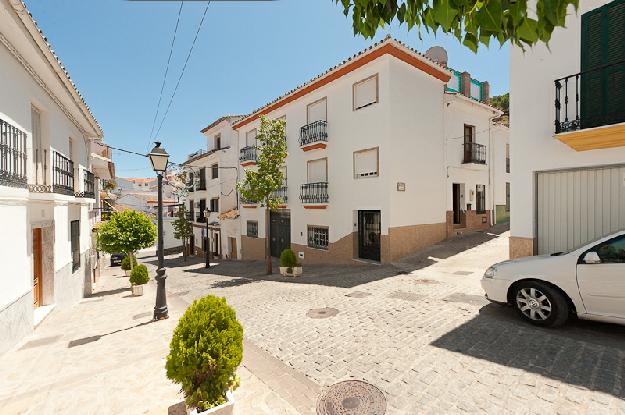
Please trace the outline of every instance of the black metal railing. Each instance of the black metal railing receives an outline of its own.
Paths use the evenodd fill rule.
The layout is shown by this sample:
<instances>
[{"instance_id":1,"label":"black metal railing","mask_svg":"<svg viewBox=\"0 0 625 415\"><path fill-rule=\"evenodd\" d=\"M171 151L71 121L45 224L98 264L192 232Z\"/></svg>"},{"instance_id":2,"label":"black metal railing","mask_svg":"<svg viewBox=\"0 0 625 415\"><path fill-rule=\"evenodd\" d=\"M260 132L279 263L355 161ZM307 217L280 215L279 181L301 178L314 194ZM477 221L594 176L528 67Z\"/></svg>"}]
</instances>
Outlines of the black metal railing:
<instances>
[{"instance_id":1,"label":"black metal railing","mask_svg":"<svg viewBox=\"0 0 625 415\"><path fill-rule=\"evenodd\" d=\"M510 158L508 157L506 157L506 173L510 173Z\"/></svg>"},{"instance_id":2,"label":"black metal railing","mask_svg":"<svg viewBox=\"0 0 625 415\"><path fill-rule=\"evenodd\" d=\"M249 161L256 161L257 159L257 148L254 146L246 146L240 150L240 155L239 159L241 163Z\"/></svg>"},{"instance_id":3,"label":"black metal railing","mask_svg":"<svg viewBox=\"0 0 625 415\"><path fill-rule=\"evenodd\" d=\"M82 196L86 198L95 198L95 181L94 174L87 170L85 170L84 173L83 184L84 188L83 189Z\"/></svg>"},{"instance_id":4,"label":"black metal railing","mask_svg":"<svg viewBox=\"0 0 625 415\"><path fill-rule=\"evenodd\" d=\"M624 96L616 80L615 72L621 72L625 70L625 61L622 61L595 68L555 80L555 133L560 133L625 122L625 106L622 101Z\"/></svg>"},{"instance_id":5,"label":"black metal railing","mask_svg":"<svg viewBox=\"0 0 625 415\"><path fill-rule=\"evenodd\" d=\"M289 202L288 201L288 188L287 186L283 186L273 192L272 193L272 197L275 198L279 198L285 203Z\"/></svg>"},{"instance_id":6,"label":"black metal railing","mask_svg":"<svg viewBox=\"0 0 625 415\"><path fill-rule=\"evenodd\" d=\"M328 182L318 182L314 183L301 184L301 188L300 199L302 203L329 203L328 186Z\"/></svg>"},{"instance_id":7,"label":"black metal railing","mask_svg":"<svg viewBox=\"0 0 625 415\"><path fill-rule=\"evenodd\" d=\"M240 198L241 204L249 205L253 205L258 204L258 201L251 199L246 199L242 194Z\"/></svg>"},{"instance_id":8,"label":"black metal railing","mask_svg":"<svg viewBox=\"0 0 625 415\"><path fill-rule=\"evenodd\" d=\"M0 119L0 185L27 188L26 149L26 133L14 126Z\"/></svg>"},{"instance_id":9,"label":"black metal railing","mask_svg":"<svg viewBox=\"0 0 625 415\"><path fill-rule=\"evenodd\" d=\"M486 146L481 144L475 143L464 143L464 152L463 163L486 164Z\"/></svg>"},{"instance_id":10,"label":"black metal railing","mask_svg":"<svg viewBox=\"0 0 625 415\"><path fill-rule=\"evenodd\" d=\"M52 171L53 179L53 192L73 196L74 194L74 162L57 152L53 150L53 167Z\"/></svg>"},{"instance_id":11,"label":"black metal railing","mask_svg":"<svg viewBox=\"0 0 625 415\"><path fill-rule=\"evenodd\" d=\"M310 145L314 143L321 142L327 142L328 135L327 132L327 122L322 120L316 121L301 127L299 143L301 147Z\"/></svg>"},{"instance_id":12,"label":"black metal railing","mask_svg":"<svg viewBox=\"0 0 625 415\"><path fill-rule=\"evenodd\" d=\"M197 215L196 220L196 222L201 223L205 223L206 221L206 216L205 218L204 214L199 214L201 215Z\"/></svg>"}]
</instances>

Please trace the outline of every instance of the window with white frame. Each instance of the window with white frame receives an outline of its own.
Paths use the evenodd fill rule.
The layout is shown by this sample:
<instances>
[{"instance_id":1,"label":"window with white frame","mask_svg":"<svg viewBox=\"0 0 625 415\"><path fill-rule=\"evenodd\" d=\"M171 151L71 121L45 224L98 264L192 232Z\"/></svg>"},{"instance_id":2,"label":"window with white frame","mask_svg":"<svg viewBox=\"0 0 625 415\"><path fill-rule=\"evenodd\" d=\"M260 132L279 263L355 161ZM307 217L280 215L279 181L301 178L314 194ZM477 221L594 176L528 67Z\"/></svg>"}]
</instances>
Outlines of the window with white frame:
<instances>
[{"instance_id":1,"label":"window with white frame","mask_svg":"<svg viewBox=\"0 0 625 415\"><path fill-rule=\"evenodd\" d=\"M327 111L327 101L325 97L319 100L312 103L307 106L307 123L310 124L317 121L326 121Z\"/></svg>"},{"instance_id":2,"label":"window with white frame","mask_svg":"<svg viewBox=\"0 0 625 415\"><path fill-rule=\"evenodd\" d=\"M375 148L363 150L354 152L354 178L373 177L377 177L379 174L379 148Z\"/></svg>"},{"instance_id":3,"label":"window with white frame","mask_svg":"<svg viewBox=\"0 0 625 415\"><path fill-rule=\"evenodd\" d=\"M358 82L353 85L353 109L356 110L363 108L378 102L378 74L375 75Z\"/></svg>"},{"instance_id":4,"label":"window with white frame","mask_svg":"<svg viewBox=\"0 0 625 415\"><path fill-rule=\"evenodd\" d=\"M321 226L315 226L309 225L307 234L308 238L308 247L319 249L328 249L329 241L329 228Z\"/></svg>"},{"instance_id":5,"label":"window with white frame","mask_svg":"<svg viewBox=\"0 0 625 415\"><path fill-rule=\"evenodd\" d=\"M258 222L249 220L247 222L247 235L248 237L257 238L258 236Z\"/></svg>"},{"instance_id":6,"label":"window with white frame","mask_svg":"<svg viewBox=\"0 0 625 415\"><path fill-rule=\"evenodd\" d=\"M313 160L308 161L307 170L308 183L312 183L327 182L327 161L326 157L321 159Z\"/></svg>"},{"instance_id":7,"label":"window with white frame","mask_svg":"<svg viewBox=\"0 0 625 415\"><path fill-rule=\"evenodd\" d=\"M218 164L215 164L211 165L211 178L213 179L217 179L219 176L219 169Z\"/></svg>"},{"instance_id":8,"label":"window with white frame","mask_svg":"<svg viewBox=\"0 0 625 415\"><path fill-rule=\"evenodd\" d=\"M257 146L256 145L257 143L256 142L257 130L255 129L252 130L247 132L246 135L246 146L251 147Z\"/></svg>"},{"instance_id":9,"label":"window with white frame","mask_svg":"<svg viewBox=\"0 0 625 415\"><path fill-rule=\"evenodd\" d=\"M485 185L478 185L480 184L476 185L476 209L477 213L485 213L486 211L486 199L485 201L486 194L485 189Z\"/></svg>"},{"instance_id":10,"label":"window with white frame","mask_svg":"<svg viewBox=\"0 0 625 415\"><path fill-rule=\"evenodd\" d=\"M214 137L214 149L218 150L222 148L221 145L221 134L216 134Z\"/></svg>"}]
</instances>

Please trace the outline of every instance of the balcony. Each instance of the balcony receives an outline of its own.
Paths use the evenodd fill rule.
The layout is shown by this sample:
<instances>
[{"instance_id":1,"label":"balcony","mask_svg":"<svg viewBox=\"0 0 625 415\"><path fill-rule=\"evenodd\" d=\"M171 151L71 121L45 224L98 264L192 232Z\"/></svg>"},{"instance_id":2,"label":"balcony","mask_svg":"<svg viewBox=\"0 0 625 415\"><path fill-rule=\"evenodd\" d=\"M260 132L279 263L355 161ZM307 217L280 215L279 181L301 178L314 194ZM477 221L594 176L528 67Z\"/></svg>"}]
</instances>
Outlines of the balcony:
<instances>
[{"instance_id":1,"label":"balcony","mask_svg":"<svg viewBox=\"0 0 625 415\"><path fill-rule=\"evenodd\" d=\"M272 193L272 197L275 198L280 198L284 204L288 203L288 188L287 186L283 186L273 192Z\"/></svg>"},{"instance_id":2,"label":"balcony","mask_svg":"<svg viewBox=\"0 0 625 415\"><path fill-rule=\"evenodd\" d=\"M84 171L83 186L83 192L76 192L75 195L77 197L88 198L95 199L95 181L94 174L87 170Z\"/></svg>"},{"instance_id":3,"label":"balcony","mask_svg":"<svg viewBox=\"0 0 625 415\"><path fill-rule=\"evenodd\" d=\"M254 165L256 164L257 156L257 148L254 146L246 146L240 150L240 158L239 156L240 164L244 167Z\"/></svg>"},{"instance_id":4,"label":"balcony","mask_svg":"<svg viewBox=\"0 0 625 415\"><path fill-rule=\"evenodd\" d=\"M328 188L328 182L318 182L314 183L309 183L301 185L300 199L306 209L325 209L326 205L329 201Z\"/></svg>"},{"instance_id":5,"label":"balcony","mask_svg":"<svg viewBox=\"0 0 625 415\"><path fill-rule=\"evenodd\" d=\"M258 203L258 201L249 199L245 199L241 194L240 200L242 207L249 208L253 208L257 207Z\"/></svg>"},{"instance_id":6,"label":"balcony","mask_svg":"<svg viewBox=\"0 0 625 415\"><path fill-rule=\"evenodd\" d=\"M577 151L625 146L625 94L622 90L621 84L625 70L625 60L571 75L555 80L555 137Z\"/></svg>"},{"instance_id":7,"label":"balcony","mask_svg":"<svg viewBox=\"0 0 625 415\"><path fill-rule=\"evenodd\" d=\"M301 127L300 132L300 137L299 142L300 146L304 151L308 151L318 149L323 149L327 147L327 140L328 136L327 131L327 122L320 120Z\"/></svg>"},{"instance_id":8,"label":"balcony","mask_svg":"<svg viewBox=\"0 0 625 415\"><path fill-rule=\"evenodd\" d=\"M486 164L486 146L481 144L475 143L464 143L464 151L463 164Z\"/></svg>"},{"instance_id":9,"label":"balcony","mask_svg":"<svg viewBox=\"0 0 625 415\"><path fill-rule=\"evenodd\" d=\"M0 119L0 185L25 188L27 187L26 157L26 133Z\"/></svg>"},{"instance_id":10,"label":"balcony","mask_svg":"<svg viewBox=\"0 0 625 415\"><path fill-rule=\"evenodd\" d=\"M53 181L52 192L70 196L74 196L74 162L54 150L52 154L53 158L53 165L52 169Z\"/></svg>"},{"instance_id":11,"label":"balcony","mask_svg":"<svg viewBox=\"0 0 625 415\"><path fill-rule=\"evenodd\" d=\"M206 221L206 217L202 214L198 215L197 214L196 221L198 223L205 223Z\"/></svg>"}]
</instances>

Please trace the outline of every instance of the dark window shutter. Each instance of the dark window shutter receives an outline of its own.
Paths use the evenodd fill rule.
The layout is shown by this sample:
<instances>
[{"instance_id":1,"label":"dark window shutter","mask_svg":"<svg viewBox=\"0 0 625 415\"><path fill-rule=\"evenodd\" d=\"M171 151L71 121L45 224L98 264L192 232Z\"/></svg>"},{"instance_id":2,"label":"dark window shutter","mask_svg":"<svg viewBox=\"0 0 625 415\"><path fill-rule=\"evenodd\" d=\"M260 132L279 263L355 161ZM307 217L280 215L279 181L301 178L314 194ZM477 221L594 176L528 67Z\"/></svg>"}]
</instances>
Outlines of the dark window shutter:
<instances>
[{"instance_id":1,"label":"dark window shutter","mask_svg":"<svg viewBox=\"0 0 625 415\"><path fill-rule=\"evenodd\" d=\"M625 0L616 0L610 3L582 15L581 52L581 128L588 128L625 121Z\"/></svg>"}]
</instances>

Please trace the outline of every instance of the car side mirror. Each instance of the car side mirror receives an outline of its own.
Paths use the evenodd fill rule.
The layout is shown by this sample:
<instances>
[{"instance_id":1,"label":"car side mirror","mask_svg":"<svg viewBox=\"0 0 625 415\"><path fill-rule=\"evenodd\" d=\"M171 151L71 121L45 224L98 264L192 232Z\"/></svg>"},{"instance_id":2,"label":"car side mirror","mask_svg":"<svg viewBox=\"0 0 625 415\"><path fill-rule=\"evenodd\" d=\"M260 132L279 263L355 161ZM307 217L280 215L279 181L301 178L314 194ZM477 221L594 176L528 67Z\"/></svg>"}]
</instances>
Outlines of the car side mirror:
<instances>
[{"instance_id":1,"label":"car side mirror","mask_svg":"<svg viewBox=\"0 0 625 415\"><path fill-rule=\"evenodd\" d=\"M586 254L583 259L584 263L589 264L597 264L601 263L601 259L597 253L592 251L587 253Z\"/></svg>"}]
</instances>

